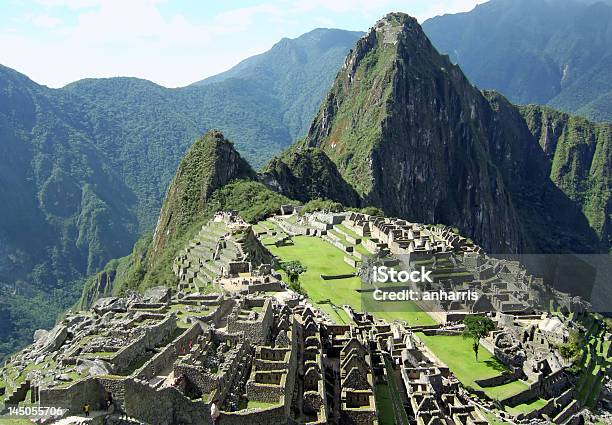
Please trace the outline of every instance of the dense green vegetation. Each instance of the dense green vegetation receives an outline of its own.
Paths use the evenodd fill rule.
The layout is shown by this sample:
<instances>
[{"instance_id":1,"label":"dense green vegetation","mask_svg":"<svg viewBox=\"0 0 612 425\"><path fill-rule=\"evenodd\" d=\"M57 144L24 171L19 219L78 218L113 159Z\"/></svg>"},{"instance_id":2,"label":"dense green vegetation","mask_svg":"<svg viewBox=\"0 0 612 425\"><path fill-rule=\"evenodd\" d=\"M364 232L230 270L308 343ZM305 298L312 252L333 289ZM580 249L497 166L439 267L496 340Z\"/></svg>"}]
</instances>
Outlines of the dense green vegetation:
<instances>
[{"instance_id":1,"label":"dense green vegetation","mask_svg":"<svg viewBox=\"0 0 612 425\"><path fill-rule=\"evenodd\" d=\"M343 179L336 165L321 149L305 147L301 140L269 162L263 172L266 179L270 184L280 188L285 195L304 202L315 199L333 199L347 206L356 207L360 205L361 201L355 189Z\"/></svg>"},{"instance_id":2,"label":"dense green vegetation","mask_svg":"<svg viewBox=\"0 0 612 425\"><path fill-rule=\"evenodd\" d=\"M612 43L612 4L601 2L530 0L494 0L478 6L471 12L438 16L424 22L423 28L440 52L449 54L452 61L459 64L473 83L482 88L500 91L513 102L545 104L598 121L612 122L612 52L609 47Z\"/></svg>"},{"instance_id":3,"label":"dense green vegetation","mask_svg":"<svg viewBox=\"0 0 612 425\"><path fill-rule=\"evenodd\" d=\"M136 243L132 254L121 259L112 261L100 272L88 279L76 308L87 308L96 298L106 295L123 295L127 289L141 291L148 287L161 285L174 286L177 278L172 271L172 262L178 253L199 231L212 217L215 212L222 210L235 210L251 222L263 219L279 211L282 204L290 203L290 200L270 190L260 183L254 181L236 180L214 191L204 209L193 216L190 222L173 234L154 255L152 250L153 242L150 236L144 237ZM106 283L101 285L101 281Z\"/></svg>"},{"instance_id":4,"label":"dense green vegetation","mask_svg":"<svg viewBox=\"0 0 612 425\"><path fill-rule=\"evenodd\" d=\"M580 205L591 226L607 246L612 246L612 173L612 124L595 124L583 118L556 111L550 108L536 105L520 106L520 111L534 136L536 137L550 162L550 178L568 197Z\"/></svg>"},{"instance_id":5,"label":"dense green vegetation","mask_svg":"<svg viewBox=\"0 0 612 425\"><path fill-rule=\"evenodd\" d=\"M371 167L370 152L382 140L383 127L382 122L387 115L386 103L393 90L392 80L395 69L396 48L394 44L382 42L383 34L375 32L358 41L356 48L363 57L360 62L356 61L349 73L339 74L331 89L327 99L315 119L305 142L309 146L315 146L323 149L338 166L344 178L352 184L359 194L363 195L372 190L373 179ZM326 141L321 141L323 135Z\"/></svg>"},{"instance_id":6,"label":"dense green vegetation","mask_svg":"<svg viewBox=\"0 0 612 425\"><path fill-rule=\"evenodd\" d=\"M464 320L465 327L463 333L464 338L468 338L472 340L472 348L474 352L476 361L478 361L478 354L481 340L487 336L491 331L495 330L496 326L492 319L482 316L467 316Z\"/></svg>"}]
</instances>

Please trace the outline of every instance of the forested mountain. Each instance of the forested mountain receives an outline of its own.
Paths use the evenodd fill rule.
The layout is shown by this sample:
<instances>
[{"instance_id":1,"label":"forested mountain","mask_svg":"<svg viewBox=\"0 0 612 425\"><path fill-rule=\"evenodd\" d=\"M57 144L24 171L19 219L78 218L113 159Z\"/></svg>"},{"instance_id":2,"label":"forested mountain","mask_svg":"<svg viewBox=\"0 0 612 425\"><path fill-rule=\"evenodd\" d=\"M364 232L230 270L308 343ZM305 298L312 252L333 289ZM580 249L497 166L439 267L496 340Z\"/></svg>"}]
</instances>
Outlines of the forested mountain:
<instances>
[{"instance_id":1,"label":"forested mountain","mask_svg":"<svg viewBox=\"0 0 612 425\"><path fill-rule=\"evenodd\" d=\"M579 207L551 181L549 161L517 108L496 92L481 92L470 84L460 68L436 51L415 19L401 13L393 13L378 22L350 53L312 124L306 139L290 149L294 152L322 152L332 160L343 179L357 191L364 204L379 207L387 214L425 223L442 223L455 226L489 251L499 253L554 252L599 252L600 242ZM322 186L301 191L310 194L337 185L334 181L312 180L299 171L302 162L284 154L268 166L269 178L284 193L290 195L292 191L283 184L299 174L301 184ZM336 200L347 202L345 197Z\"/></svg>"},{"instance_id":2,"label":"forested mountain","mask_svg":"<svg viewBox=\"0 0 612 425\"><path fill-rule=\"evenodd\" d=\"M478 6L470 12L435 17L424 22L423 29L440 52L448 54L453 62L459 64L472 82L482 89L494 89L508 97L511 102L522 104L531 103L544 104L598 121L612 122L612 32L612 3L599 1L555 0L492 0Z\"/></svg>"},{"instance_id":3,"label":"forested mountain","mask_svg":"<svg viewBox=\"0 0 612 425\"><path fill-rule=\"evenodd\" d=\"M86 276L101 269L111 259L127 255L139 236L154 226L165 193L179 160L196 138L210 128L219 128L233 140L244 158L256 168L306 132L308 123L346 54L360 34L349 31L318 29L293 40L283 39L268 52L240 64L218 80L176 89L168 89L147 81L134 78L89 79L78 81L60 89L49 89L8 68L0 66L0 204L4 206L0 211L0 318L4 319L0 332L0 357L31 339L33 329L50 325L61 310L74 302L80 291L74 287ZM276 78L262 78L266 67L282 64L286 82Z\"/></svg>"}]
</instances>

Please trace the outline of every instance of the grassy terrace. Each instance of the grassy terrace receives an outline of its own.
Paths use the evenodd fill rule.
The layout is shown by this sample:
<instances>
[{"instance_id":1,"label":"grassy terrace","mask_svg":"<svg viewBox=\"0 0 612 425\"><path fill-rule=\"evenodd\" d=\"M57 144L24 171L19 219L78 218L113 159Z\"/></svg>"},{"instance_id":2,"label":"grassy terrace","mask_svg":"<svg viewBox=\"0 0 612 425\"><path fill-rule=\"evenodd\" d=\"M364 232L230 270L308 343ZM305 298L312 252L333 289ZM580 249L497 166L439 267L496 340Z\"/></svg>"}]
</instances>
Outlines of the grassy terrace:
<instances>
[{"instance_id":1,"label":"grassy terrace","mask_svg":"<svg viewBox=\"0 0 612 425\"><path fill-rule=\"evenodd\" d=\"M514 406L506 408L507 411L515 415L522 413L528 413L534 410L542 408L547 402L547 400L541 399L534 399L534 400Z\"/></svg>"},{"instance_id":2,"label":"grassy terrace","mask_svg":"<svg viewBox=\"0 0 612 425\"><path fill-rule=\"evenodd\" d=\"M427 336L422 333L418 333L419 338L432 350L439 359L447 365L464 386L469 386L478 390L482 390L490 397L494 399L503 399L518 393L528 388L526 384L520 381L511 382L500 386L483 388L476 384L475 380L487 378L498 375L507 368L498 359L493 356L482 346L479 351L479 361L475 360L471 345L471 340L458 336Z\"/></svg>"},{"instance_id":3,"label":"grassy terrace","mask_svg":"<svg viewBox=\"0 0 612 425\"><path fill-rule=\"evenodd\" d=\"M501 421L494 416L493 414L485 412L484 415L486 419L490 425L509 425L509 423L507 422Z\"/></svg>"},{"instance_id":4,"label":"grassy terrace","mask_svg":"<svg viewBox=\"0 0 612 425\"><path fill-rule=\"evenodd\" d=\"M362 294L357 291L361 288L361 280L357 277L324 281L319 275L337 275L354 273L355 269L343 261L344 253L333 245L319 238L303 236L297 236L293 238L294 244L280 247L269 245L270 251L284 261L298 260L307 267L307 272L300 277L301 286L307 293L312 302L340 323L346 322L350 319L341 308L346 303L357 310L362 310ZM427 325L434 324L436 322L413 302L393 302L377 303L368 311L375 316L389 321L398 320L405 320L412 325Z\"/></svg>"},{"instance_id":5,"label":"grassy terrace","mask_svg":"<svg viewBox=\"0 0 612 425\"><path fill-rule=\"evenodd\" d=\"M357 233L345 226L341 224L337 224L333 227L335 227L343 232L348 235L356 239L368 239L358 235Z\"/></svg>"}]
</instances>

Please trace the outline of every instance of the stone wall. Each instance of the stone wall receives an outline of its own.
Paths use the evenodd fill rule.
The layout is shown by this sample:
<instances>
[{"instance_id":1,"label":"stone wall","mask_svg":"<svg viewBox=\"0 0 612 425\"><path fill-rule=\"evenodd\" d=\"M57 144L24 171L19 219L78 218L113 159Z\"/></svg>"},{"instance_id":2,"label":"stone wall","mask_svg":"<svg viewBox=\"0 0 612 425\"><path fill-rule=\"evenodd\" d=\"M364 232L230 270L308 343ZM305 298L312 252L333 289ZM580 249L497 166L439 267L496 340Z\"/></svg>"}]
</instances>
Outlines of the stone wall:
<instances>
[{"instance_id":1,"label":"stone wall","mask_svg":"<svg viewBox=\"0 0 612 425\"><path fill-rule=\"evenodd\" d=\"M266 343L272 327L274 318L272 305L270 299L266 299L263 310L258 318L255 321L245 320L229 317L227 326L228 332L236 334L238 333L242 333L247 341L248 341L252 344L264 344Z\"/></svg>"},{"instance_id":2,"label":"stone wall","mask_svg":"<svg viewBox=\"0 0 612 425\"><path fill-rule=\"evenodd\" d=\"M580 404L577 400L573 400L568 406L554 418L554 423L562 423L569 419L576 413L580 410Z\"/></svg>"},{"instance_id":3,"label":"stone wall","mask_svg":"<svg viewBox=\"0 0 612 425\"><path fill-rule=\"evenodd\" d=\"M266 409L253 409L234 412L222 412L217 422L218 425L281 425L287 423L287 418L283 404Z\"/></svg>"},{"instance_id":4,"label":"stone wall","mask_svg":"<svg viewBox=\"0 0 612 425\"><path fill-rule=\"evenodd\" d=\"M280 384L265 384L259 383L249 380L246 387L247 397L249 400L272 403L281 403L281 399L285 394L285 387L286 375L284 375Z\"/></svg>"},{"instance_id":5,"label":"stone wall","mask_svg":"<svg viewBox=\"0 0 612 425\"><path fill-rule=\"evenodd\" d=\"M117 352L110 360L110 361L115 367L116 372L121 372L127 369L131 363L140 357L144 355L146 351L146 347L143 340L145 338L141 338L134 341Z\"/></svg>"},{"instance_id":6,"label":"stone wall","mask_svg":"<svg viewBox=\"0 0 612 425\"><path fill-rule=\"evenodd\" d=\"M519 393L501 400L500 401L503 405L510 406L515 406L531 400L536 398L539 396L538 392L535 388L531 387Z\"/></svg>"},{"instance_id":7,"label":"stone wall","mask_svg":"<svg viewBox=\"0 0 612 425\"><path fill-rule=\"evenodd\" d=\"M248 286L248 293L265 292L278 292L283 290L281 285L281 281L273 281L275 282L263 283L253 284Z\"/></svg>"},{"instance_id":8,"label":"stone wall","mask_svg":"<svg viewBox=\"0 0 612 425\"><path fill-rule=\"evenodd\" d=\"M97 379L100 384L104 389L105 393L111 393L115 401L123 408L125 395L125 385L127 378L121 379L107 377L98 377Z\"/></svg>"},{"instance_id":9,"label":"stone wall","mask_svg":"<svg viewBox=\"0 0 612 425\"><path fill-rule=\"evenodd\" d=\"M150 380L169 365L173 363L177 359L180 348L184 346L187 346L190 340L194 340L202 333L202 329L199 324L194 324L160 352L153 357L140 369L134 374L135 377L141 379Z\"/></svg>"},{"instance_id":10,"label":"stone wall","mask_svg":"<svg viewBox=\"0 0 612 425\"><path fill-rule=\"evenodd\" d=\"M492 387L506 384L517 379L517 374L511 372L505 371L500 374L492 377L473 381L477 384L482 387Z\"/></svg>"},{"instance_id":11,"label":"stone wall","mask_svg":"<svg viewBox=\"0 0 612 425\"><path fill-rule=\"evenodd\" d=\"M225 317L233 308L236 302L236 301L232 299L224 300L218 308L203 320L208 323L213 323L216 325L218 325L223 317Z\"/></svg>"},{"instance_id":12,"label":"stone wall","mask_svg":"<svg viewBox=\"0 0 612 425\"><path fill-rule=\"evenodd\" d=\"M210 413L210 404L204 402L200 399L190 400L173 387L168 387L157 390L140 381L128 380L126 384L125 411L129 416L151 425L165 425L173 423L181 423L195 425L207 425L212 424Z\"/></svg>"},{"instance_id":13,"label":"stone wall","mask_svg":"<svg viewBox=\"0 0 612 425\"><path fill-rule=\"evenodd\" d=\"M341 413L342 416L341 421L342 424L353 425L372 425L377 418L377 414L375 410L366 410L353 409L349 410L343 410Z\"/></svg>"},{"instance_id":14,"label":"stone wall","mask_svg":"<svg viewBox=\"0 0 612 425\"><path fill-rule=\"evenodd\" d=\"M308 230L305 226L297 225L299 224L290 223L284 220L274 220L284 232L290 235L308 235Z\"/></svg>"},{"instance_id":15,"label":"stone wall","mask_svg":"<svg viewBox=\"0 0 612 425\"><path fill-rule=\"evenodd\" d=\"M40 394L40 404L43 406L67 408L70 412L78 414L82 412L82 407L85 403L89 403L93 410L97 410L104 405L106 398L106 391L102 385L94 378L90 378L85 380L79 381L65 388L59 388L41 389Z\"/></svg>"},{"instance_id":16,"label":"stone wall","mask_svg":"<svg viewBox=\"0 0 612 425\"><path fill-rule=\"evenodd\" d=\"M155 347L172 335L176 329L176 316L170 315L163 320L156 324L145 328L145 334L140 338L134 341L117 352L110 360L118 372L126 370L135 360L144 355L147 350Z\"/></svg>"}]
</instances>

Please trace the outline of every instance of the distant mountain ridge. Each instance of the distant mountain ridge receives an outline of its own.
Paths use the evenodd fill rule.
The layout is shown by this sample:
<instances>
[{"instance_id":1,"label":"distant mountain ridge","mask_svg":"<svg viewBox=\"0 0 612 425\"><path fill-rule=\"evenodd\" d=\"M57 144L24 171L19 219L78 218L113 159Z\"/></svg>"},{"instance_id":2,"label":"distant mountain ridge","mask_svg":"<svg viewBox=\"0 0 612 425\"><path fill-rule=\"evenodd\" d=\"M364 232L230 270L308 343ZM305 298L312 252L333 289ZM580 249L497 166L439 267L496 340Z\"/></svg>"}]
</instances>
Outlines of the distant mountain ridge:
<instances>
[{"instance_id":1,"label":"distant mountain ridge","mask_svg":"<svg viewBox=\"0 0 612 425\"><path fill-rule=\"evenodd\" d=\"M441 53L447 53L453 62L459 64L472 82L482 89L491 89L499 91L515 103L523 104L530 103L544 104L597 121L612 122L612 34L612 2L564 0L493 0L475 7L471 12L434 17L423 23L423 29Z\"/></svg>"}]
</instances>

